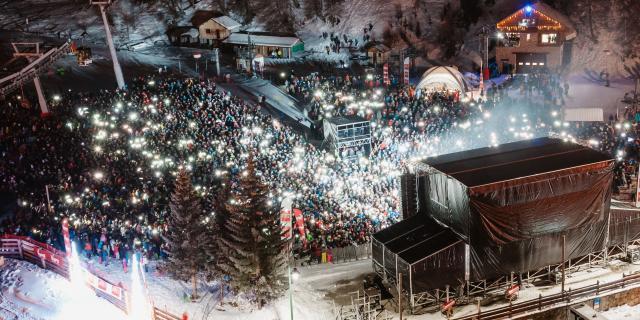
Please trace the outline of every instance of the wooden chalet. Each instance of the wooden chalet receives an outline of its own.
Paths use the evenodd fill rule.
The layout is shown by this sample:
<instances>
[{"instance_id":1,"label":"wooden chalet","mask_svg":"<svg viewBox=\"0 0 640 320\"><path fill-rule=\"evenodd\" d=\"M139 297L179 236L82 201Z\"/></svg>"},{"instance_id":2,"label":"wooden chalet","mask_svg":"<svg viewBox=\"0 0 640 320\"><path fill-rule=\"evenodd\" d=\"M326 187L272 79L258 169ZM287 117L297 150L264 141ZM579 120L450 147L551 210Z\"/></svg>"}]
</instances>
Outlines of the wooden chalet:
<instances>
[{"instance_id":1,"label":"wooden chalet","mask_svg":"<svg viewBox=\"0 0 640 320\"><path fill-rule=\"evenodd\" d=\"M496 49L496 61L502 72L528 73L543 72L565 66L570 64L572 39L576 37L576 30L569 19L548 5L539 2L524 7L497 23L496 27L503 36Z\"/></svg>"}]
</instances>

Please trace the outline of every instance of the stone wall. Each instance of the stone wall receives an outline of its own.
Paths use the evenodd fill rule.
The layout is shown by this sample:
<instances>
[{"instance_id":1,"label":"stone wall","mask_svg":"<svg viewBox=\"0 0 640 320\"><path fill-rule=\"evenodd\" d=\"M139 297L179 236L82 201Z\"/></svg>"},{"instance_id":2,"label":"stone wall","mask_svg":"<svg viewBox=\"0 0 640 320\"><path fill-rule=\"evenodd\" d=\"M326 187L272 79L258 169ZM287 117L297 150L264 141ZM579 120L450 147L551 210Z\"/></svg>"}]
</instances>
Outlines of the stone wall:
<instances>
[{"instance_id":1,"label":"stone wall","mask_svg":"<svg viewBox=\"0 0 640 320\"><path fill-rule=\"evenodd\" d=\"M601 298L600 305L600 311L605 311L611 308L627 304L631 306L635 305L640 304L640 288L635 288L624 292L622 292L607 296ZM593 299L589 303L593 308Z\"/></svg>"}]
</instances>

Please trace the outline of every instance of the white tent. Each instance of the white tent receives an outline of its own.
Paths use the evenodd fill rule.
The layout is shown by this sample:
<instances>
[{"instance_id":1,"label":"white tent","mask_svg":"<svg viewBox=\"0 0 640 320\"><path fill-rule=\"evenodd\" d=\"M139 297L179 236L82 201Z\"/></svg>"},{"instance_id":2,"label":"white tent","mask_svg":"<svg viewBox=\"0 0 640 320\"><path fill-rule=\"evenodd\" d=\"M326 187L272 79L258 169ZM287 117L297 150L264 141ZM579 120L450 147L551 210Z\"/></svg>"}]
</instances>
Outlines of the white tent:
<instances>
[{"instance_id":1,"label":"white tent","mask_svg":"<svg viewBox=\"0 0 640 320\"><path fill-rule=\"evenodd\" d=\"M429 69L423 74L422 78L416 88L416 89L420 91L424 90L428 91L435 90L456 90L463 94L468 90L462 74L455 67L445 66L437 66Z\"/></svg>"}]
</instances>

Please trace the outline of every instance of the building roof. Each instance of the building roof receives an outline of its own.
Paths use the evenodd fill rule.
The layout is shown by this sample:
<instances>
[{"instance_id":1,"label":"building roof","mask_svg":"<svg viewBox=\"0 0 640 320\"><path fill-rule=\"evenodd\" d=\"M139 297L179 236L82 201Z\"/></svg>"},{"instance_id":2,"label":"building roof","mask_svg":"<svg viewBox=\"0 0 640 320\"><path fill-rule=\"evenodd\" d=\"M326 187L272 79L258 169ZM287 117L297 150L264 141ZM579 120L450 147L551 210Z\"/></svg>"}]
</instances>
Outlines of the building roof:
<instances>
[{"instance_id":1,"label":"building roof","mask_svg":"<svg viewBox=\"0 0 640 320\"><path fill-rule=\"evenodd\" d=\"M243 45L248 45L248 38L250 37L252 43L259 46L289 47L292 47L300 41L298 37L293 34L272 33L260 32L252 32L249 34L246 32L236 32L238 33L233 33L223 42L225 43Z\"/></svg>"},{"instance_id":2,"label":"building roof","mask_svg":"<svg viewBox=\"0 0 640 320\"><path fill-rule=\"evenodd\" d=\"M576 34L576 29L570 20L564 15L545 3L539 2L535 3L524 7L497 23L497 27L499 30L506 31L505 28L510 27L520 27L523 31L528 29L537 27L544 28L558 28L565 33L565 39L568 40L575 38ZM519 26L518 24L525 16L527 8L530 8L532 13L538 17L535 22L536 26Z\"/></svg>"},{"instance_id":3,"label":"building roof","mask_svg":"<svg viewBox=\"0 0 640 320\"><path fill-rule=\"evenodd\" d=\"M424 89L439 89L443 87L450 90L457 90L461 92L466 92L467 86L464 78L457 68L450 66L437 66L429 69L423 74L422 78L416 87L417 90Z\"/></svg>"},{"instance_id":4,"label":"building roof","mask_svg":"<svg viewBox=\"0 0 640 320\"><path fill-rule=\"evenodd\" d=\"M387 52L391 51L391 49L385 45L381 43L378 43L368 48L368 51L371 51L376 50L382 52Z\"/></svg>"},{"instance_id":5,"label":"building roof","mask_svg":"<svg viewBox=\"0 0 640 320\"><path fill-rule=\"evenodd\" d=\"M422 162L443 173L452 177L468 187L477 187L495 183L549 173L593 164L610 163L613 159L605 154L584 146L547 137L504 144L496 147L481 148L429 158Z\"/></svg>"},{"instance_id":6,"label":"building roof","mask_svg":"<svg viewBox=\"0 0 640 320\"><path fill-rule=\"evenodd\" d=\"M373 235L374 238L382 243L386 249L393 253L398 255L401 259L410 264L417 262L434 254L461 241L454 232L433 220L429 217L422 215L415 215L378 232Z\"/></svg>"},{"instance_id":7,"label":"building roof","mask_svg":"<svg viewBox=\"0 0 640 320\"><path fill-rule=\"evenodd\" d=\"M175 26L177 27L172 27L167 30L167 35L172 36L179 37L184 35L188 35L194 38L199 36L197 35L199 35L197 28L190 26Z\"/></svg>"},{"instance_id":8,"label":"building roof","mask_svg":"<svg viewBox=\"0 0 640 320\"><path fill-rule=\"evenodd\" d=\"M210 19L223 16L223 13L213 10L197 10L193 15L190 21L191 21L192 25L196 27L198 27Z\"/></svg>"},{"instance_id":9,"label":"building roof","mask_svg":"<svg viewBox=\"0 0 640 320\"><path fill-rule=\"evenodd\" d=\"M224 16L216 17L212 18L213 20L228 30L232 31L240 28L241 24L230 17L225 15Z\"/></svg>"},{"instance_id":10,"label":"building roof","mask_svg":"<svg viewBox=\"0 0 640 320\"><path fill-rule=\"evenodd\" d=\"M327 121L333 124L339 125L343 125L353 123L358 123L367 122L369 121L364 118L356 115L346 115L344 116L340 116L334 117L327 119Z\"/></svg>"}]
</instances>

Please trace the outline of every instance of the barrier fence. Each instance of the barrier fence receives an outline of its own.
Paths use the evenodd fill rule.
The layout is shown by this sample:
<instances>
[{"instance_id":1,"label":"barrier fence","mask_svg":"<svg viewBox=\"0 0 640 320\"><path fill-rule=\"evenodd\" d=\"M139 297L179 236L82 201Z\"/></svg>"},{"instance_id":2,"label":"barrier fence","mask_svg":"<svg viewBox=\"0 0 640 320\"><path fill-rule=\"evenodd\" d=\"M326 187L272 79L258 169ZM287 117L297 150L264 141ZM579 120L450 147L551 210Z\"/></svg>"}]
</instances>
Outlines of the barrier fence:
<instances>
[{"instance_id":1,"label":"barrier fence","mask_svg":"<svg viewBox=\"0 0 640 320\"><path fill-rule=\"evenodd\" d=\"M181 318L170 313L162 310L155 307L153 307L153 319L156 320L183 320L183 318Z\"/></svg>"},{"instance_id":2,"label":"barrier fence","mask_svg":"<svg viewBox=\"0 0 640 320\"><path fill-rule=\"evenodd\" d=\"M555 294L544 297L541 295L536 299L526 301L499 308L494 309L466 316L455 318L455 320L492 320L510 318L538 311L542 311L543 308L552 307L560 307L563 305L569 305L572 301L583 298L593 297L611 294L626 287L640 285L640 273L629 275L623 275L622 279L602 284L598 281L596 284L572 290L570 289L562 293Z\"/></svg>"},{"instance_id":3,"label":"barrier fence","mask_svg":"<svg viewBox=\"0 0 640 320\"><path fill-rule=\"evenodd\" d=\"M341 263L366 259L371 258L371 243L366 243L364 244L356 245L352 245L344 247L339 247L332 249L332 263Z\"/></svg>"},{"instance_id":4,"label":"barrier fence","mask_svg":"<svg viewBox=\"0 0 640 320\"><path fill-rule=\"evenodd\" d=\"M49 245L34 240L28 237L11 235L2 235L0 238L0 255L9 258L24 260L51 271L70 280L68 260L65 253ZM99 276L87 271L86 284L94 290L97 296L101 297L128 314L130 305L129 296L127 290ZM183 320L182 318L160 309L153 306L153 320Z\"/></svg>"}]
</instances>

